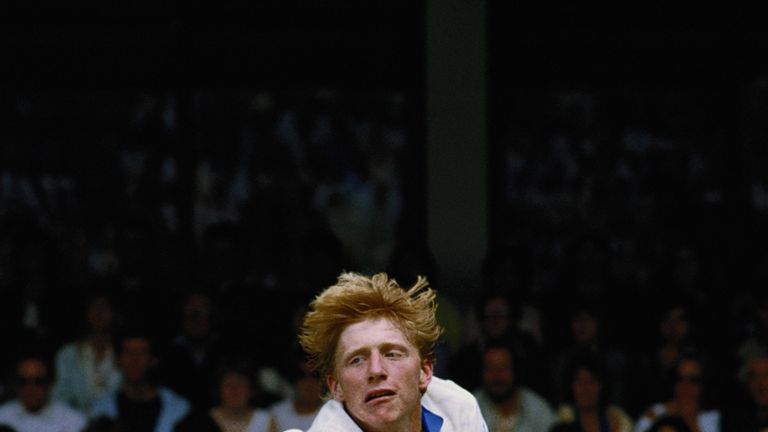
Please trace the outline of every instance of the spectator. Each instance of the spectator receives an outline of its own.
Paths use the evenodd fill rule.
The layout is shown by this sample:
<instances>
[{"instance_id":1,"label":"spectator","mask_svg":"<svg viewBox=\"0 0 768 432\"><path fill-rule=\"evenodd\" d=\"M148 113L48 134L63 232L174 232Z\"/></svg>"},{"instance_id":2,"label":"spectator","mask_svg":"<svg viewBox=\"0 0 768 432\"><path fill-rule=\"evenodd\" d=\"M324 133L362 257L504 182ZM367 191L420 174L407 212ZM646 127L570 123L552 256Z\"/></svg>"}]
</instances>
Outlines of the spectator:
<instances>
[{"instance_id":1,"label":"spectator","mask_svg":"<svg viewBox=\"0 0 768 432\"><path fill-rule=\"evenodd\" d=\"M291 379L294 387L293 397L280 401L269 408L270 420L270 432L278 432L294 428L305 430L309 429L323 402L322 397L322 384L318 376L312 372L304 361L298 361Z\"/></svg>"},{"instance_id":2,"label":"spectator","mask_svg":"<svg viewBox=\"0 0 768 432\"><path fill-rule=\"evenodd\" d=\"M115 313L111 298L104 292L93 292L86 301L85 319L87 327L86 334L79 340L66 344L58 350L55 360L56 370L56 378L53 388L53 397L75 408L87 412L93 402L110 392L115 391L120 384L121 376L115 361L112 339L113 324L115 320Z\"/></svg>"},{"instance_id":3,"label":"spectator","mask_svg":"<svg viewBox=\"0 0 768 432\"><path fill-rule=\"evenodd\" d=\"M50 400L53 370L50 365L50 361L46 355L35 352L29 352L20 356L15 369L16 398L0 406L0 424L9 426L18 432L80 432L86 425L86 419L85 415L61 402Z\"/></svg>"},{"instance_id":4,"label":"spectator","mask_svg":"<svg viewBox=\"0 0 768 432\"><path fill-rule=\"evenodd\" d=\"M604 359L606 378L611 384L610 388L604 389L603 397L614 403L624 403L622 387L625 380L624 372L627 359L623 352L606 345L602 337L602 328L603 322L602 315L599 311L598 306L587 303L578 303L571 309L569 325L569 330L570 341L554 359L552 369L552 387L555 391L555 400L560 401L565 400L565 395L571 391L570 381L566 375L570 366L575 359L585 356L597 356ZM564 381L570 384L567 386L563 386Z\"/></svg>"},{"instance_id":5,"label":"spectator","mask_svg":"<svg viewBox=\"0 0 768 432\"><path fill-rule=\"evenodd\" d=\"M742 373L745 396L733 398L730 402L728 409L724 412L723 431L746 432L762 432L768 430L768 350L761 353L755 353L752 357L745 360Z\"/></svg>"},{"instance_id":6,"label":"spectator","mask_svg":"<svg viewBox=\"0 0 768 432\"><path fill-rule=\"evenodd\" d=\"M466 344L453 355L448 374L458 383L466 388L475 389L481 386L483 382L481 371L483 362L483 354L489 341L500 340L505 340L512 344L517 355L515 360L520 369L527 372L525 376L521 375L516 376L517 383L533 387L538 393L543 393L547 386L545 382L546 378L539 368L546 366L537 344L530 335L516 329L517 315L513 309L511 300L505 295L498 293L491 293L484 297L480 304L480 316L481 332L480 336Z\"/></svg>"},{"instance_id":7,"label":"spectator","mask_svg":"<svg viewBox=\"0 0 768 432\"><path fill-rule=\"evenodd\" d=\"M150 375L156 361L152 339L142 332L130 332L121 336L116 344L118 351L118 364L123 376L123 381L119 389L96 401L93 405L90 413L92 418L103 416L115 419L123 426L132 431L153 432L172 432L176 424L186 416L191 408L189 402L167 388L155 385Z\"/></svg>"},{"instance_id":8,"label":"spectator","mask_svg":"<svg viewBox=\"0 0 768 432\"><path fill-rule=\"evenodd\" d=\"M702 362L695 356L687 354L679 360L670 377L671 398L664 402L653 404L638 420L635 427L635 432L644 432L649 430L655 421L661 418L669 416L680 416L692 430L700 432L720 432L720 411L715 409L705 409L702 405L702 395L704 388L704 372Z\"/></svg>"},{"instance_id":9,"label":"spectator","mask_svg":"<svg viewBox=\"0 0 768 432\"><path fill-rule=\"evenodd\" d=\"M158 374L167 386L191 402L193 407L206 410L213 405L212 395L210 389L215 385L215 367L221 360L222 348L218 333L214 330L216 317L214 308L208 295L201 292L191 292L185 296L182 301L180 331L171 343L169 348L162 354L158 370Z\"/></svg>"},{"instance_id":10,"label":"spectator","mask_svg":"<svg viewBox=\"0 0 768 432\"><path fill-rule=\"evenodd\" d=\"M209 411L210 416L222 432L267 432L270 419L266 411L254 407L252 403L254 394L253 378L250 368L243 364L224 366L220 373L218 383L218 394L220 403Z\"/></svg>"},{"instance_id":11,"label":"spectator","mask_svg":"<svg viewBox=\"0 0 768 432\"><path fill-rule=\"evenodd\" d=\"M657 420L649 430L649 432L694 432L682 418L678 416L668 416Z\"/></svg>"},{"instance_id":12,"label":"spectator","mask_svg":"<svg viewBox=\"0 0 768 432\"><path fill-rule=\"evenodd\" d=\"M693 340L693 324L689 311L684 302L677 299L673 299L662 307L655 323L656 327L656 340L649 355L641 356L639 360L639 369L634 376L634 381L631 385L636 391L632 402L633 408L639 411L663 397L668 385L667 380L669 376L674 374L674 369L683 354L696 350L696 345Z\"/></svg>"},{"instance_id":13,"label":"spectator","mask_svg":"<svg viewBox=\"0 0 768 432\"><path fill-rule=\"evenodd\" d=\"M612 432L631 432L633 424L630 418L622 409L617 406L609 404L606 398L607 391L603 367L597 355L583 355L573 359L568 373L566 382L568 389L566 403L560 406L557 413L559 424L572 426L568 431L589 432L607 431Z\"/></svg>"},{"instance_id":14,"label":"spectator","mask_svg":"<svg viewBox=\"0 0 768 432\"><path fill-rule=\"evenodd\" d=\"M507 344L499 342L491 342L486 347L483 353L482 378L483 382L482 387L474 393L488 426L490 432L512 431L517 432L546 432L556 421L555 414L547 401L542 397L526 387L519 385L517 381L520 368L516 363L517 359L511 347Z\"/></svg>"}]
</instances>

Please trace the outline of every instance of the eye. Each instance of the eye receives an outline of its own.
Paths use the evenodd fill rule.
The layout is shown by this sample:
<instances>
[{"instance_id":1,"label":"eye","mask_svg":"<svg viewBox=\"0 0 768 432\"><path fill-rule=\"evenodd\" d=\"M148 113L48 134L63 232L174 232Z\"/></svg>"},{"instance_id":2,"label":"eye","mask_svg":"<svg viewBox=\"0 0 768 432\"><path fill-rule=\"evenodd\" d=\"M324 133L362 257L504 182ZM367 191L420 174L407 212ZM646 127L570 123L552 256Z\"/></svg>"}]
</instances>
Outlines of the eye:
<instances>
[{"instance_id":1,"label":"eye","mask_svg":"<svg viewBox=\"0 0 768 432\"><path fill-rule=\"evenodd\" d=\"M403 353L397 350L392 350L385 353L385 357L390 358L401 358L403 357Z\"/></svg>"},{"instance_id":2,"label":"eye","mask_svg":"<svg viewBox=\"0 0 768 432\"><path fill-rule=\"evenodd\" d=\"M363 361L363 357L361 356L354 356L356 357L352 357L348 362L349 365L355 365L359 364Z\"/></svg>"}]
</instances>

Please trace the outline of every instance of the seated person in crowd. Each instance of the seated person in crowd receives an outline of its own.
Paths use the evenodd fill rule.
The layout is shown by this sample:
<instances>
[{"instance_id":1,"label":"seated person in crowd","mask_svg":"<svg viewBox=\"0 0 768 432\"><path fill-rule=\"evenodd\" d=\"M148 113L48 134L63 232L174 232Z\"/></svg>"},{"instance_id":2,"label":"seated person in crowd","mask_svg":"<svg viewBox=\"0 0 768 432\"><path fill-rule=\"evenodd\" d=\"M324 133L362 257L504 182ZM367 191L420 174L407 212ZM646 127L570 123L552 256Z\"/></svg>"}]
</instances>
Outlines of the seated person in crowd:
<instances>
[{"instance_id":1,"label":"seated person in crowd","mask_svg":"<svg viewBox=\"0 0 768 432\"><path fill-rule=\"evenodd\" d=\"M516 353L516 359L517 365L530 372L527 377L518 377L518 380L525 378L526 382L517 382L535 390L541 394L547 392L548 376L546 369L547 365L538 343L529 333L518 328L519 313L510 295L498 292L491 292L483 295L478 304L478 310L480 329L480 334L464 345L451 357L448 371L451 377L460 385L469 389L476 389L482 385L481 371L486 344L490 341L506 339Z\"/></svg>"},{"instance_id":2,"label":"seated person in crowd","mask_svg":"<svg viewBox=\"0 0 768 432\"><path fill-rule=\"evenodd\" d=\"M117 389L122 378L115 362L112 338L114 315L113 303L107 293L91 293L86 301L85 320L87 328L86 333L81 339L67 344L59 349L55 357L56 378L53 388L53 397L85 412L89 410L93 401Z\"/></svg>"},{"instance_id":3,"label":"seated person in crowd","mask_svg":"<svg viewBox=\"0 0 768 432\"><path fill-rule=\"evenodd\" d=\"M694 432L694 430L689 427L686 421L682 418L678 416L669 416L658 419L649 430L649 432Z\"/></svg>"},{"instance_id":4,"label":"seated person in crowd","mask_svg":"<svg viewBox=\"0 0 768 432\"><path fill-rule=\"evenodd\" d=\"M547 401L542 397L528 388L519 385L517 381L520 375L519 364L516 368L516 357L513 353L513 348L505 340L488 342L483 353L482 378L483 386L474 393L491 432L513 431L518 432L547 432L556 420L555 414Z\"/></svg>"},{"instance_id":5,"label":"seated person in crowd","mask_svg":"<svg viewBox=\"0 0 768 432\"><path fill-rule=\"evenodd\" d=\"M762 352L755 350L750 357L745 359L741 374L745 394L732 398L723 418L723 431L754 432L768 431L768 350L763 349Z\"/></svg>"},{"instance_id":6,"label":"seated person in crowd","mask_svg":"<svg viewBox=\"0 0 768 432\"><path fill-rule=\"evenodd\" d=\"M219 404L210 409L209 414L222 432L267 432L269 424L269 416L265 410L255 408L252 404L253 394L253 372L247 364L241 363L222 366L219 374L218 387Z\"/></svg>"},{"instance_id":7,"label":"seated person in crowd","mask_svg":"<svg viewBox=\"0 0 768 432\"><path fill-rule=\"evenodd\" d=\"M309 428L323 403L322 396L322 382L310 369L305 361L297 361L293 371L290 375L293 382L294 392L292 396L271 406L269 410L271 421L270 432L278 432L293 428L305 430Z\"/></svg>"},{"instance_id":8,"label":"seated person in crowd","mask_svg":"<svg viewBox=\"0 0 768 432\"><path fill-rule=\"evenodd\" d=\"M621 408L608 404L606 397L607 392L606 387L604 367L598 356L585 354L574 358L571 363L566 382L566 402L558 408L558 428L552 430L563 431L586 432L632 432L633 426L631 419Z\"/></svg>"},{"instance_id":9,"label":"seated person in crowd","mask_svg":"<svg viewBox=\"0 0 768 432\"><path fill-rule=\"evenodd\" d=\"M671 398L653 405L638 419L635 428L635 432L647 432L654 423L664 417L675 416L682 418L693 432L720 432L720 410L713 409L709 410L702 407L702 395L704 388L704 370L702 362L694 355L686 352L677 363L668 379L668 386L671 390Z\"/></svg>"},{"instance_id":10,"label":"seated person in crowd","mask_svg":"<svg viewBox=\"0 0 768 432\"><path fill-rule=\"evenodd\" d=\"M337 432L383 431L400 432L481 432L488 431L476 401L470 393L453 383L433 376L434 349L441 332L435 317L435 292L427 286L426 279L420 277L410 289L405 290L383 273L370 277L352 273L346 273L339 276L336 284L326 289L312 303L303 323L300 343L309 356L311 368L324 379L333 399L323 405L308 432L332 431Z\"/></svg>"},{"instance_id":11,"label":"seated person in crowd","mask_svg":"<svg viewBox=\"0 0 768 432\"><path fill-rule=\"evenodd\" d=\"M179 332L161 356L162 360L158 366L158 374L169 388L191 402L194 408L208 410L213 404L210 390L215 384L215 370L222 357L222 344L217 330L215 309L209 296L201 292L191 292L182 299L179 321Z\"/></svg>"},{"instance_id":12,"label":"seated person in crowd","mask_svg":"<svg viewBox=\"0 0 768 432\"><path fill-rule=\"evenodd\" d=\"M190 403L167 388L155 385L149 374L156 363L154 348L151 338L142 332L123 334L116 343L118 365L123 375L123 381L119 389L94 402L90 414L93 419L103 416L115 419L124 427L133 432L172 432L176 424L187 415L190 409Z\"/></svg>"},{"instance_id":13,"label":"seated person in crowd","mask_svg":"<svg viewBox=\"0 0 768 432\"><path fill-rule=\"evenodd\" d=\"M0 406L0 425L8 426L17 432L79 432L86 426L87 420L85 415L61 402L55 401L50 399L53 373L49 357L41 353L31 351L21 355L16 364L15 372L16 398Z\"/></svg>"}]
</instances>

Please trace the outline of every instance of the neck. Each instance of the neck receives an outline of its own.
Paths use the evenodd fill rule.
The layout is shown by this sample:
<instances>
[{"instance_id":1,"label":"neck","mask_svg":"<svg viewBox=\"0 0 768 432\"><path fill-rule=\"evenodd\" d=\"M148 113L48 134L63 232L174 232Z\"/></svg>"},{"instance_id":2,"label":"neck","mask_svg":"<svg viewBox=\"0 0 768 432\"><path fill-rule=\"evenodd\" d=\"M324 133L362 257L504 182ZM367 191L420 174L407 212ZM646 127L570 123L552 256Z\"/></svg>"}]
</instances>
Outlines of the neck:
<instances>
[{"instance_id":1,"label":"neck","mask_svg":"<svg viewBox=\"0 0 768 432\"><path fill-rule=\"evenodd\" d=\"M497 409L502 415L507 416L513 415L518 412L519 404L519 391L515 390L509 398L504 401L500 403L496 404Z\"/></svg>"},{"instance_id":2,"label":"neck","mask_svg":"<svg viewBox=\"0 0 768 432\"><path fill-rule=\"evenodd\" d=\"M295 400L293 404L295 411L300 414L310 414L316 411L321 405L322 401L318 400L315 402Z\"/></svg>"},{"instance_id":3,"label":"neck","mask_svg":"<svg viewBox=\"0 0 768 432\"><path fill-rule=\"evenodd\" d=\"M24 406L24 410L28 413L33 414L37 414L41 412L48 404L48 400L42 404L38 406L34 407L30 407Z\"/></svg>"},{"instance_id":4,"label":"neck","mask_svg":"<svg viewBox=\"0 0 768 432\"><path fill-rule=\"evenodd\" d=\"M109 348L110 344L110 336L105 333L98 332L90 335L88 342L94 350L96 354L97 358L101 358L105 355Z\"/></svg>"},{"instance_id":5,"label":"neck","mask_svg":"<svg viewBox=\"0 0 768 432\"><path fill-rule=\"evenodd\" d=\"M587 409L579 411L580 422L583 430L587 432L592 431L599 431L599 419L598 410L595 408L587 408Z\"/></svg>"}]
</instances>

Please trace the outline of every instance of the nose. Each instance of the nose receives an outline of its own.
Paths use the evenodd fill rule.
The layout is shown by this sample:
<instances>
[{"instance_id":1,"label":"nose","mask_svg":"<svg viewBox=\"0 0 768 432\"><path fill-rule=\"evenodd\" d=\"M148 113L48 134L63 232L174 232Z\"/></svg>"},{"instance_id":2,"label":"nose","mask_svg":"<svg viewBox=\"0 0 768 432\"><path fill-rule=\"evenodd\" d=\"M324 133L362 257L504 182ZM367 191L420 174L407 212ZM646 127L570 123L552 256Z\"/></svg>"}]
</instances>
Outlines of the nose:
<instances>
[{"instance_id":1,"label":"nose","mask_svg":"<svg viewBox=\"0 0 768 432\"><path fill-rule=\"evenodd\" d=\"M385 367L384 368L383 358L380 353L376 352L371 355L369 363L368 375L370 381L376 380L386 376L387 374Z\"/></svg>"}]
</instances>

